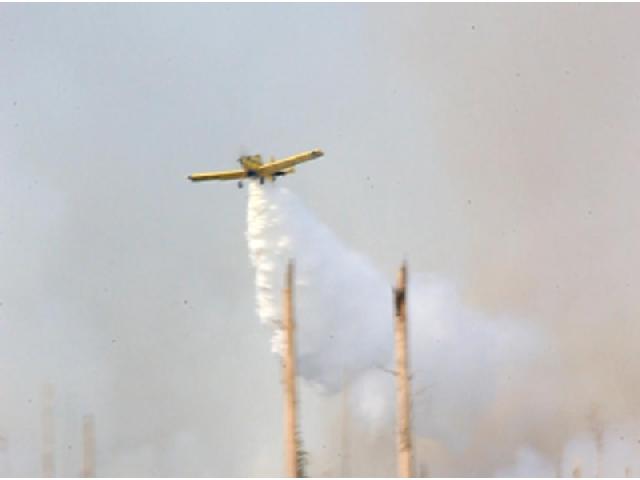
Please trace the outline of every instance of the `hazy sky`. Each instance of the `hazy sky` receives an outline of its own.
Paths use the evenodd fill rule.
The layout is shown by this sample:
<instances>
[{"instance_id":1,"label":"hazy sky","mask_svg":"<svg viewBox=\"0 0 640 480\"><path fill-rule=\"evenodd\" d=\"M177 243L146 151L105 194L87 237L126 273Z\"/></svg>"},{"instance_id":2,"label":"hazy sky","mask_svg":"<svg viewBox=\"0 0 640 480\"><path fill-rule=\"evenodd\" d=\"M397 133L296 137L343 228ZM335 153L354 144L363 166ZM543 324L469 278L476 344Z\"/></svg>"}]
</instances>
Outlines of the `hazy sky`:
<instances>
[{"instance_id":1,"label":"hazy sky","mask_svg":"<svg viewBox=\"0 0 640 480\"><path fill-rule=\"evenodd\" d=\"M281 423L278 360L269 352L269 332L259 325L254 309L253 276L245 242L246 192L230 184L191 184L184 179L192 171L230 167L243 152L279 156L322 147L327 155L284 181L344 242L368 257L390 280L400 259L408 257L412 270L437 273L455 281L470 304L485 311L522 317L552 332L561 363L553 368L568 372L565 411L585 395L610 406L610 415L618 420L638 411L640 370L634 363L638 339L640 212L637 189L640 184L640 8L635 5L152 5L4 5L0 6L0 431L10 441L0 467L12 475L39 475L41 392L46 381L56 385L58 475L77 475L80 466L80 422L85 413L96 413L100 475L248 475L281 473ZM322 400L310 392L305 409L322 410ZM308 419L309 435L323 436L320 420Z\"/></svg>"}]
</instances>

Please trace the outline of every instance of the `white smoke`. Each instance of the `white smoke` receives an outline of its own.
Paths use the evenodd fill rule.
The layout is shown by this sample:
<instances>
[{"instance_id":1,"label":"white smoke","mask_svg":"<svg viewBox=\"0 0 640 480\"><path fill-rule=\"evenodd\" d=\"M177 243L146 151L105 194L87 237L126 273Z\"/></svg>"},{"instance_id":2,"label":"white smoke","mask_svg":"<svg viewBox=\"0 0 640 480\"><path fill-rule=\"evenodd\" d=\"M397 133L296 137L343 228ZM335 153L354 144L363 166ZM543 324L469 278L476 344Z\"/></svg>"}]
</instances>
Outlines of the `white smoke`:
<instances>
[{"instance_id":1,"label":"white smoke","mask_svg":"<svg viewBox=\"0 0 640 480\"><path fill-rule=\"evenodd\" d=\"M518 449L513 464L499 469L495 472L494 477L560 477L567 478L576 477L599 478L608 478L637 477L640 467L640 425L636 422L620 424L612 423L599 434L593 431L584 431L572 436L564 446L559 464L546 457L538 450L530 446L524 446Z\"/></svg>"},{"instance_id":2,"label":"white smoke","mask_svg":"<svg viewBox=\"0 0 640 480\"><path fill-rule=\"evenodd\" d=\"M496 471L494 477L504 478L523 477L546 478L556 477L557 473L554 464L533 448L526 446L520 448L517 452L515 463L508 467L504 467Z\"/></svg>"},{"instance_id":3,"label":"white smoke","mask_svg":"<svg viewBox=\"0 0 640 480\"><path fill-rule=\"evenodd\" d=\"M251 260L255 268L257 312L262 322L273 327L273 350L280 353L282 333L279 318L281 303L280 295L287 260L295 259L296 275L295 294L297 321L298 372L305 379L322 387L329 393L338 392L346 378L351 385L351 399L355 412L373 428L390 424L395 407L393 388L393 323L391 281L381 276L363 256L345 247L328 228L316 219L289 190L271 184L262 186L250 181L249 189L247 238ZM452 446L462 446L472 428L474 420L493 399L498 370L520 359L510 345L517 342L519 353L531 350L531 346L508 321L496 321L465 306L456 289L449 281L410 273L408 298L412 380L414 392L414 424L418 433L444 439Z\"/></svg>"},{"instance_id":4,"label":"white smoke","mask_svg":"<svg viewBox=\"0 0 640 480\"><path fill-rule=\"evenodd\" d=\"M602 431L601 438L592 431L587 431L574 436L566 445L563 454L562 475L567 477L579 474L584 477L637 477L640 472L640 425L636 422L610 425Z\"/></svg>"}]
</instances>

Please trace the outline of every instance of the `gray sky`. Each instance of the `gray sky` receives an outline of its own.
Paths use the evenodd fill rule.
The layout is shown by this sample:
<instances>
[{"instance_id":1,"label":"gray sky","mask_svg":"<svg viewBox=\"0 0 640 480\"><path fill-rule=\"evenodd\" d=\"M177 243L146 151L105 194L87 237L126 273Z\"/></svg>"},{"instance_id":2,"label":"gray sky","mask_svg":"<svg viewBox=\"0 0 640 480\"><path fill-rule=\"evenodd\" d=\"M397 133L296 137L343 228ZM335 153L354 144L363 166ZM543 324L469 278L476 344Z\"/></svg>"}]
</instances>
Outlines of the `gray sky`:
<instances>
[{"instance_id":1,"label":"gray sky","mask_svg":"<svg viewBox=\"0 0 640 480\"><path fill-rule=\"evenodd\" d=\"M639 369L632 363L638 336L638 280L640 232L640 141L637 132L640 116L640 8L635 5L61 5L4 5L0 6L0 216L0 432L10 439L3 466L13 475L39 475L41 389L46 381L56 384L58 474L75 475L79 469L81 415L96 413L101 475L235 475L280 474L281 423L278 362L269 352L269 332L259 326L254 310L253 278L245 241L246 193L230 185L190 185L184 177L193 171L229 167L242 152L279 156L322 147L327 155L285 182L349 246L365 254L388 278L404 255L414 270L440 274L455 281L474 308L522 317L553 333L554 369L563 371L563 403L550 409L567 422L538 444L551 448L562 443L573 424L564 413L590 400L608 405L607 414L619 420L637 412ZM306 420L310 437L333 438L317 420ZM309 390L306 409L323 410L323 400ZM540 439L542 432L524 428L514 435ZM526 398L526 389L512 396Z\"/></svg>"}]
</instances>

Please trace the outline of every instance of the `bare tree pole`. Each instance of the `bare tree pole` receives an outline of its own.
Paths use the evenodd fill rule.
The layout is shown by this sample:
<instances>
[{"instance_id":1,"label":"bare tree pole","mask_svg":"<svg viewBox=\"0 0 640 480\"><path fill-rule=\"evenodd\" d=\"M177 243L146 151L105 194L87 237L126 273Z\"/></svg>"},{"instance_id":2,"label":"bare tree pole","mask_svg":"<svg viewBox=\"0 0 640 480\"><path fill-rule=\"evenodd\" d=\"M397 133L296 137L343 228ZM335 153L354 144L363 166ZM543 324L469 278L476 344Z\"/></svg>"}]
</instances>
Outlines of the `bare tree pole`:
<instances>
[{"instance_id":1,"label":"bare tree pole","mask_svg":"<svg viewBox=\"0 0 640 480\"><path fill-rule=\"evenodd\" d=\"M413 477L412 459L411 412L410 386L408 371L409 367L407 333L407 311L406 307L407 287L407 266L404 262L398 273L397 284L394 290L395 322L395 342L397 397L397 465L399 477Z\"/></svg>"},{"instance_id":2,"label":"bare tree pole","mask_svg":"<svg viewBox=\"0 0 640 480\"><path fill-rule=\"evenodd\" d=\"M93 415L87 415L83 417L83 463L82 476L85 478L94 478L96 475L96 448L95 444L96 440L95 435L95 423Z\"/></svg>"},{"instance_id":3,"label":"bare tree pole","mask_svg":"<svg viewBox=\"0 0 640 480\"><path fill-rule=\"evenodd\" d=\"M0 475L4 478L11 477L10 459L9 454L10 454L9 445L9 438L4 435L0 435L0 453L2 457L2 468L0 471Z\"/></svg>"},{"instance_id":4,"label":"bare tree pole","mask_svg":"<svg viewBox=\"0 0 640 480\"><path fill-rule=\"evenodd\" d=\"M596 446L596 470L595 477L598 478L602 477L604 441L604 435L603 431L600 406L594 405L588 415L588 419L592 433L593 433Z\"/></svg>"},{"instance_id":5,"label":"bare tree pole","mask_svg":"<svg viewBox=\"0 0 640 480\"><path fill-rule=\"evenodd\" d=\"M349 407L348 403L349 387L344 368L343 367L342 380L342 386L343 390L342 394L341 415L341 475L344 479L350 476L349 468Z\"/></svg>"},{"instance_id":6,"label":"bare tree pole","mask_svg":"<svg viewBox=\"0 0 640 480\"><path fill-rule=\"evenodd\" d=\"M285 349L283 363L283 367L285 390L285 450L286 472L288 477L295 478L301 475L298 459L299 445L297 431L296 367L295 362L296 357L295 344L295 324L293 304L293 285L294 267L291 260L288 264L285 281L285 287L283 293L283 324Z\"/></svg>"},{"instance_id":7,"label":"bare tree pole","mask_svg":"<svg viewBox=\"0 0 640 480\"><path fill-rule=\"evenodd\" d=\"M54 458L55 444L54 419L53 404L55 392L52 384L46 384L43 390L42 430L42 449L42 475L46 478L51 478L55 476L55 462Z\"/></svg>"}]
</instances>

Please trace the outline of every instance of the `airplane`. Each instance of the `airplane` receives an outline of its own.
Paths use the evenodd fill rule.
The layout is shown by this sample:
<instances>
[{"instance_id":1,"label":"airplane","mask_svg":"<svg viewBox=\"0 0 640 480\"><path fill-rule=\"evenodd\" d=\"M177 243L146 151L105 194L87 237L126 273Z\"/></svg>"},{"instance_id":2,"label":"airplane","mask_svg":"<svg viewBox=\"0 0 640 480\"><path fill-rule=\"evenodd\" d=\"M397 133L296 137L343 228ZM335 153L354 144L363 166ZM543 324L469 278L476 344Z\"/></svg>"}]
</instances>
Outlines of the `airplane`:
<instances>
[{"instance_id":1,"label":"airplane","mask_svg":"<svg viewBox=\"0 0 640 480\"><path fill-rule=\"evenodd\" d=\"M194 173L187 178L194 182L214 180L238 180L238 187L243 188L242 179L249 178L257 178L263 185L266 178L275 181L277 177L287 175L295 172L295 166L301 163L315 159L324 155L323 151L317 149L298 154L278 160L273 159L269 162L263 163L260 155L254 155L242 156L238 160L243 169L214 172Z\"/></svg>"}]
</instances>

